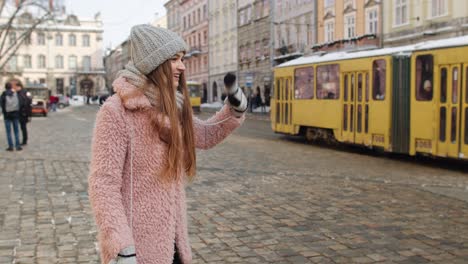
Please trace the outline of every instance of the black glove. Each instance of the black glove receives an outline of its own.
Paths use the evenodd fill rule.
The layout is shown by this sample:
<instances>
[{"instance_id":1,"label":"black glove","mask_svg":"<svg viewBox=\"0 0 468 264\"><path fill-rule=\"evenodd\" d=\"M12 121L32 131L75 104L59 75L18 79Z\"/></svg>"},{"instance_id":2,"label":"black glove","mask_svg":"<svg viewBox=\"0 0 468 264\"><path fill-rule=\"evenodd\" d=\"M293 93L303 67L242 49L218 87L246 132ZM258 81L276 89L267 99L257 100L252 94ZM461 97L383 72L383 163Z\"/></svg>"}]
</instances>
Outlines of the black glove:
<instances>
[{"instance_id":1,"label":"black glove","mask_svg":"<svg viewBox=\"0 0 468 264\"><path fill-rule=\"evenodd\" d=\"M236 76L232 73L227 73L224 78L225 89L228 96L227 99L235 116L238 117L242 116L243 114L247 109L247 100L242 90L235 84L236 78Z\"/></svg>"}]
</instances>

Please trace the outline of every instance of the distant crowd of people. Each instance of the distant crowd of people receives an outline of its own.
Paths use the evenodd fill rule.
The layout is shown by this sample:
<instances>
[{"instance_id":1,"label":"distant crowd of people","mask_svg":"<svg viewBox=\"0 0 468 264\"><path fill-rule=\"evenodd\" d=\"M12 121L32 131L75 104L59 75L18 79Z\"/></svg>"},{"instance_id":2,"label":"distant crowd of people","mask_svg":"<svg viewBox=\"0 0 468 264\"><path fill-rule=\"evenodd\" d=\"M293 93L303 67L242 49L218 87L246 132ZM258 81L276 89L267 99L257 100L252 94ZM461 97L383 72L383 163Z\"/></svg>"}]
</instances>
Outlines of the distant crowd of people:
<instances>
[{"instance_id":1,"label":"distant crowd of people","mask_svg":"<svg viewBox=\"0 0 468 264\"><path fill-rule=\"evenodd\" d=\"M21 82L17 79L13 79L5 84L5 89L0 98L0 102L4 119L5 126L8 145L7 151L15 151L13 150L21 151L23 146L27 145L28 141L27 123L30 122L32 114L32 99L25 91ZM22 134L22 139L20 142L19 127L20 127ZM13 142L11 128L13 131L14 140Z\"/></svg>"}]
</instances>

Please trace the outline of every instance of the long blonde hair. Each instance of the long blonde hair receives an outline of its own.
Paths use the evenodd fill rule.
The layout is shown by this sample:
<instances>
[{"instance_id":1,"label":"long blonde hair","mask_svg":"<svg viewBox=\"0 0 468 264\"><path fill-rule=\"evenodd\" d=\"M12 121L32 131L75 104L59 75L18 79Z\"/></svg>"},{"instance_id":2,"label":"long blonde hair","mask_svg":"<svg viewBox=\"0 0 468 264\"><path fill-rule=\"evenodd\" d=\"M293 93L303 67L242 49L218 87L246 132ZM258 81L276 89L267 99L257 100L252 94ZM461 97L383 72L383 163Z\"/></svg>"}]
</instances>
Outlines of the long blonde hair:
<instances>
[{"instance_id":1,"label":"long blonde hair","mask_svg":"<svg viewBox=\"0 0 468 264\"><path fill-rule=\"evenodd\" d=\"M162 175L165 180L173 179L181 174L181 168L185 171L190 181L195 176L196 168L196 161L195 142L193 126L192 111L184 73L180 74L178 90L184 95L184 103L182 111L177 110L175 95L175 91L173 87L173 75L171 66L171 62L167 60L150 73L148 77L154 84L159 93L160 103L160 109L156 109L169 118L170 124L169 133L167 133L168 139L168 154L167 165L164 170ZM153 125L156 131L160 133L162 128L159 120L153 120Z\"/></svg>"}]
</instances>

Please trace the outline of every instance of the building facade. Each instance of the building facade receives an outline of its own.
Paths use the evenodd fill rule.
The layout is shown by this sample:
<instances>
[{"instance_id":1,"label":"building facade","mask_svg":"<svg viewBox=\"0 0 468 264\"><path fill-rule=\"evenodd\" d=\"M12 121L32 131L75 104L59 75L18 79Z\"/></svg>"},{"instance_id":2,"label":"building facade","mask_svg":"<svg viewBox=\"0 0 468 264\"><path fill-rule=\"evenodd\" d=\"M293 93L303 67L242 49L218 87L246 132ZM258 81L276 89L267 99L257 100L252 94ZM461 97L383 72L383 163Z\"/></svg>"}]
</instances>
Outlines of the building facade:
<instances>
[{"instance_id":1,"label":"building facade","mask_svg":"<svg viewBox=\"0 0 468 264\"><path fill-rule=\"evenodd\" d=\"M333 50L354 50L375 48L382 46L381 38L382 28L382 2L388 1L376 0L317 0L317 37L318 43L313 47L314 51L322 50L326 51Z\"/></svg>"},{"instance_id":2,"label":"building facade","mask_svg":"<svg viewBox=\"0 0 468 264\"><path fill-rule=\"evenodd\" d=\"M237 0L225 0L221 1L217 0L209 0L209 84L207 98L207 102L221 101L221 96L224 90L224 83L223 78L227 72L237 72L238 59L237 48Z\"/></svg>"},{"instance_id":3,"label":"building facade","mask_svg":"<svg viewBox=\"0 0 468 264\"><path fill-rule=\"evenodd\" d=\"M238 58L238 81L239 85L244 91L253 105L257 105L262 102L253 99L255 95L259 94L263 103L268 105L271 92L272 83L271 42L271 32L270 0L238 0L238 49L239 53Z\"/></svg>"},{"instance_id":4,"label":"building facade","mask_svg":"<svg viewBox=\"0 0 468 264\"><path fill-rule=\"evenodd\" d=\"M317 0L304 0L300 1L286 0L276 0L275 3L273 15L273 19L274 53L274 65L305 55L308 55L312 53L312 46L317 42Z\"/></svg>"},{"instance_id":5,"label":"building facade","mask_svg":"<svg viewBox=\"0 0 468 264\"><path fill-rule=\"evenodd\" d=\"M65 15L56 17L55 21L39 25L19 48L2 70L1 80L2 84L7 80L14 77L20 79L26 87L34 87L39 86L48 88L51 94L88 95L96 95L105 89L102 41L103 30L101 17L98 13L93 19L78 18L74 15ZM12 46L21 32L20 28L31 24L34 19L32 13L24 12L17 20L15 26L16 30L9 33L8 40ZM1 17L0 24L4 24L8 18Z\"/></svg>"},{"instance_id":6,"label":"building facade","mask_svg":"<svg viewBox=\"0 0 468 264\"><path fill-rule=\"evenodd\" d=\"M112 84L116 77L118 72L124 68L126 64L130 61L130 54L129 47L130 43L128 39L127 39L118 46L113 49L114 50L109 50L104 58L105 77L106 87L109 92L112 92Z\"/></svg>"},{"instance_id":7,"label":"building facade","mask_svg":"<svg viewBox=\"0 0 468 264\"><path fill-rule=\"evenodd\" d=\"M167 27L168 29L177 33L181 36L181 12L180 3L179 5L180 0L170 0L164 4L165 9L166 7Z\"/></svg>"},{"instance_id":8,"label":"building facade","mask_svg":"<svg viewBox=\"0 0 468 264\"><path fill-rule=\"evenodd\" d=\"M202 84L202 90L206 92L202 97L206 99L206 94L208 83L208 73L209 69L208 60L209 55L208 34L209 29L208 18L208 0L179 0L180 7L181 25L181 35L189 46L189 50L184 57L186 69L185 74L187 81L194 81Z\"/></svg>"},{"instance_id":9,"label":"building facade","mask_svg":"<svg viewBox=\"0 0 468 264\"><path fill-rule=\"evenodd\" d=\"M448 0L430 0L426 1L418 0L390 0L382 2L386 13L384 27L384 44L387 46L396 46L409 44L419 42L423 40L441 39L464 35L468 35L468 1Z\"/></svg>"}]
</instances>

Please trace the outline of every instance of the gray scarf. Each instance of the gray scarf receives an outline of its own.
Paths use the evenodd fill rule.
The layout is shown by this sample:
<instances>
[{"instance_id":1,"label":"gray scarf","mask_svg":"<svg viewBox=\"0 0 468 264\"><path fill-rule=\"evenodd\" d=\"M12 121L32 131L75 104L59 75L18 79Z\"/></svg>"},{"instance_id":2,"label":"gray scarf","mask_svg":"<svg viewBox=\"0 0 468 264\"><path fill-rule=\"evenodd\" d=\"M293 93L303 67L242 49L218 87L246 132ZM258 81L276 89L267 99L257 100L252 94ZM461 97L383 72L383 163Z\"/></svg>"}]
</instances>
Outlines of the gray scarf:
<instances>
[{"instance_id":1,"label":"gray scarf","mask_svg":"<svg viewBox=\"0 0 468 264\"><path fill-rule=\"evenodd\" d=\"M119 71L117 74L117 78L123 77L131 84L138 88L143 90L144 95L148 98L149 101L152 106L157 106L159 101L159 93L158 89L154 86L153 82L149 79L136 68L134 64L131 61L126 64L124 69Z\"/></svg>"}]
</instances>

